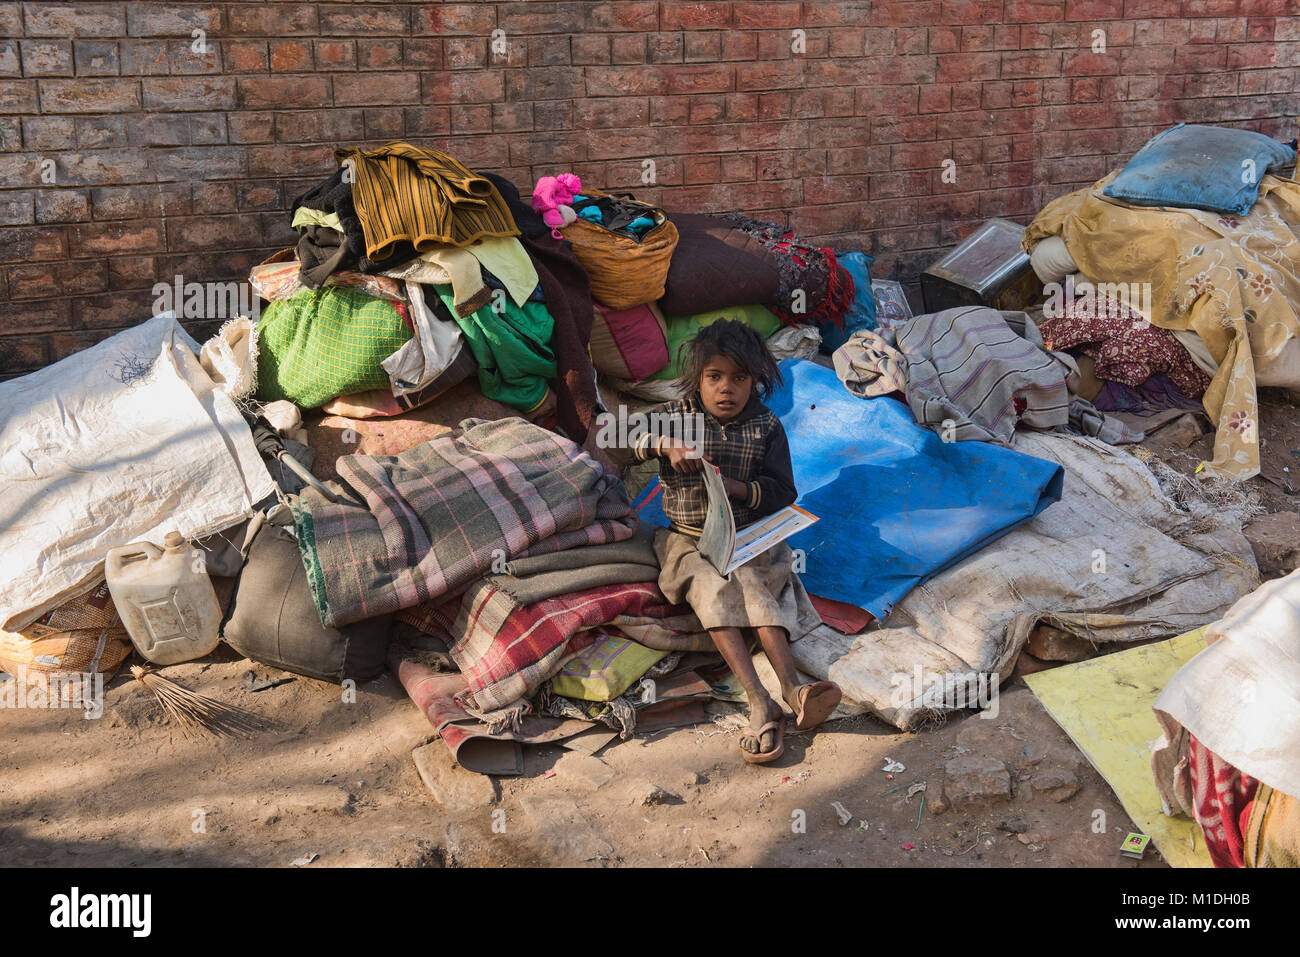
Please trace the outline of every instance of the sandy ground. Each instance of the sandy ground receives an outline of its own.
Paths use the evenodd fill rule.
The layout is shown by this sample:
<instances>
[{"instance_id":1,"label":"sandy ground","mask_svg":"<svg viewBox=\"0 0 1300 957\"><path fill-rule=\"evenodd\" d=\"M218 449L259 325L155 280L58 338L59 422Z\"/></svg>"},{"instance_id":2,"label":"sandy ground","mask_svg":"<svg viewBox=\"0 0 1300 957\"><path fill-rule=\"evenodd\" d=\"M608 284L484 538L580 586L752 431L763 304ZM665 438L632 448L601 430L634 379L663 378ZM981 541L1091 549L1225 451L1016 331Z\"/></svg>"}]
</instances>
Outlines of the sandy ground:
<instances>
[{"instance_id":1,"label":"sandy ground","mask_svg":"<svg viewBox=\"0 0 1300 957\"><path fill-rule=\"evenodd\" d=\"M556 747L528 749L524 777L491 780L453 767L444 748L391 675L359 686L354 704L342 701L339 687L303 678L255 694L243 690L243 672L280 675L227 653L226 659L169 667L168 676L194 690L250 708L284 726L249 740L187 737L166 722L149 693L128 677L119 677L107 688L103 718L86 721L78 711L0 710L0 852L8 865L187 866L282 866L318 854L311 866L642 865L654 866L851 865L928 866L1159 866L1158 856L1140 864L1117 857L1118 844L1132 825L1108 790L1018 679L1004 687L997 719L965 718L934 732L903 735L867 716L835 720L816 735L787 735L787 753L773 766L748 766L738 756L738 734L711 723L610 744L595 759ZM962 749L1003 755L1013 772L1014 797L979 811L935 813L945 761ZM1033 792L1026 779L1042 756L1074 766L1082 787L1064 803ZM442 805L421 782L410 752L431 739L442 766ZM927 806L906 797L907 785L927 781ZM907 766L890 781L881 769L887 756ZM833 800L855 816L840 826ZM1105 813L1105 831L1094 832L1097 808ZM643 803L656 786L660 803Z\"/></svg>"},{"instance_id":2,"label":"sandy ground","mask_svg":"<svg viewBox=\"0 0 1300 957\"><path fill-rule=\"evenodd\" d=\"M9 865L188 866L287 866L315 855L309 866L647 865L652 866L1090 866L1132 868L1165 866L1154 848L1142 863L1118 856L1119 843L1134 826L1110 792L1017 676L1003 686L996 719L967 715L933 731L905 735L868 716L837 720L815 735L787 735L787 752L775 765L748 766L739 757L737 732L712 723L612 743L594 759L557 746L527 749L524 776L491 780L459 769L391 675L361 685L350 703L337 686L301 677L258 693L244 690L243 674L284 677L222 648L212 659L168 668L166 676L197 691L246 707L280 725L249 740L187 736L166 721L151 695L125 673L108 685L103 718L87 721L78 710L0 709L0 860ZM1265 476L1244 484L1268 511L1296 511L1289 463L1300 465L1300 434L1290 399L1273 395L1263 403ZM973 810L944 809L944 763L957 754L995 754L1012 770L1012 796ZM1079 790L1059 801L1028 784L1037 769L1050 766L1075 775ZM1148 442L1158 457L1187 475L1208 449L1169 450ZM411 751L429 742L439 794L435 797L417 771ZM881 769L888 757L907 766L890 780ZM842 826L831 802L838 802L854 817ZM925 808L907 790L925 781Z\"/></svg>"}]
</instances>

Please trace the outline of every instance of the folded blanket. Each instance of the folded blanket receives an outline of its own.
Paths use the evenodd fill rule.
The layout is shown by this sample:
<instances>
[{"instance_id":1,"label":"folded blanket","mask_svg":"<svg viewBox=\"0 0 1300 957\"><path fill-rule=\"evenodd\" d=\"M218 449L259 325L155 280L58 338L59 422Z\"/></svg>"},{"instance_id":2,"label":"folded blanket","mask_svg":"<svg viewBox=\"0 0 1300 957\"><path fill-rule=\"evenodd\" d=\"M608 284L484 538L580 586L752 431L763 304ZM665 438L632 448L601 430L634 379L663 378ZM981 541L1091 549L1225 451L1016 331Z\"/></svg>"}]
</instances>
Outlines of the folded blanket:
<instances>
[{"instance_id":1,"label":"folded blanket","mask_svg":"<svg viewBox=\"0 0 1300 957\"><path fill-rule=\"evenodd\" d=\"M639 625L648 619L662 621L666 627L685 634L684 626L699 631L698 624L680 608L668 605L654 582L622 585L606 585L566 594L530 605L522 605L487 581L480 581L460 598L438 604L426 604L402 614L399 619L420 628L435 631L444 627L454 640L449 652L466 680L469 700L479 712L496 712L532 694L574 655L593 644L597 637L595 626L630 623L641 641Z\"/></svg>"},{"instance_id":2,"label":"folded blanket","mask_svg":"<svg viewBox=\"0 0 1300 957\"><path fill-rule=\"evenodd\" d=\"M512 560L504 564L503 570L506 575L518 577L533 576L548 572L571 569L582 569L603 564L626 563L646 565L659 569L659 562L653 546L653 535L642 534L640 527L637 534L627 539L607 544L573 548L562 551Z\"/></svg>"},{"instance_id":3,"label":"folded blanket","mask_svg":"<svg viewBox=\"0 0 1300 957\"><path fill-rule=\"evenodd\" d=\"M571 569L560 569L522 577L507 575L492 575L487 579L493 586L504 592L521 604L530 604L556 596L600 585L658 581L659 566L640 563L608 563Z\"/></svg>"},{"instance_id":4,"label":"folded blanket","mask_svg":"<svg viewBox=\"0 0 1300 957\"><path fill-rule=\"evenodd\" d=\"M516 417L496 421L464 420L459 436L437 438L393 456L348 455L335 462L340 482L331 484L336 501L309 487L293 506L300 549L321 621L334 627L438 599L492 572L493 565L509 558L628 539L636 526L622 483L573 442Z\"/></svg>"}]
</instances>

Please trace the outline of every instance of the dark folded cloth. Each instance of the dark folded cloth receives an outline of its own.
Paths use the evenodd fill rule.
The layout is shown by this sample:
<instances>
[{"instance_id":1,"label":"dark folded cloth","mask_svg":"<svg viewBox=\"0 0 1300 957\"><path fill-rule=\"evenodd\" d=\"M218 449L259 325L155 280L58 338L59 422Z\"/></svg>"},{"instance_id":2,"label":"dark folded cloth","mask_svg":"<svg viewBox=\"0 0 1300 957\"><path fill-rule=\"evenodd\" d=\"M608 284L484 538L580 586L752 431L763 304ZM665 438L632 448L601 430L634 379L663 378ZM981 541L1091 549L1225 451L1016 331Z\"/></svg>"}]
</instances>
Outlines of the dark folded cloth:
<instances>
[{"instance_id":1,"label":"dark folded cloth","mask_svg":"<svg viewBox=\"0 0 1300 957\"><path fill-rule=\"evenodd\" d=\"M653 527L641 524L633 537L622 541L590 546L582 546L535 556L514 559L505 563L504 574L516 577L523 577L561 570L580 569L606 564L638 564L659 567L659 561L653 545Z\"/></svg>"},{"instance_id":2,"label":"dark folded cloth","mask_svg":"<svg viewBox=\"0 0 1300 957\"><path fill-rule=\"evenodd\" d=\"M1146 415L1169 409L1179 409L1196 410L1203 409L1203 404L1199 400L1190 398L1179 390L1165 373L1155 373L1135 389L1114 381L1106 381L1092 403L1098 410L1108 412L1124 412Z\"/></svg>"},{"instance_id":3,"label":"dark folded cloth","mask_svg":"<svg viewBox=\"0 0 1300 957\"><path fill-rule=\"evenodd\" d=\"M509 209L521 234L528 237L535 237L551 232L541 218L521 197L518 188L510 181L494 173L480 172L476 174L482 176L493 183Z\"/></svg>"},{"instance_id":4,"label":"dark folded cloth","mask_svg":"<svg viewBox=\"0 0 1300 957\"><path fill-rule=\"evenodd\" d=\"M296 251L297 257L301 264L300 277L303 284L312 290L319 289L333 272L355 263L355 258L348 248L343 234L337 230L319 225L303 227Z\"/></svg>"},{"instance_id":5,"label":"dark folded cloth","mask_svg":"<svg viewBox=\"0 0 1300 957\"><path fill-rule=\"evenodd\" d=\"M653 565L631 562L593 565L579 568L557 569L520 577L508 574L487 576L486 581L522 605L531 605L554 597L609 584L657 582L660 570L657 564Z\"/></svg>"},{"instance_id":6,"label":"dark folded cloth","mask_svg":"<svg viewBox=\"0 0 1300 957\"><path fill-rule=\"evenodd\" d=\"M554 320L551 347L556 358L558 377L553 384L557 395L557 414L560 426L569 437L581 445L585 442L599 407L595 373L588 351L594 312L587 274L575 257L568 241L554 239L547 231L537 236L522 235L520 239L536 270L546 306Z\"/></svg>"},{"instance_id":7,"label":"dark folded cloth","mask_svg":"<svg viewBox=\"0 0 1300 957\"><path fill-rule=\"evenodd\" d=\"M404 264L415 258L419 254L409 242L394 243L392 256L377 263L366 257L364 234L353 200L351 183L343 181L344 167L340 167L329 179L294 199L290 211L291 222L295 211L300 207L336 214L340 219L347 252L341 256L335 269L354 269L367 274L377 274ZM300 240L299 259L304 262L303 283L317 289L328 274L315 271L320 281L313 285L306 273L306 264L302 257L302 244ZM328 254L317 253L314 257L318 263L328 259Z\"/></svg>"},{"instance_id":8,"label":"dark folded cloth","mask_svg":"<svg viewBox=\"0 0 1300 957\"><path fill-rule=\"evenodd\" d=\"M678 230L679 240L670 263L663 296L659 301L660 308L668 316L687 316L733 306L776 303L782 291L777 257L757 239L716 217L700 214L668 213L669 218Z\"/></svg>"}]
</instances>

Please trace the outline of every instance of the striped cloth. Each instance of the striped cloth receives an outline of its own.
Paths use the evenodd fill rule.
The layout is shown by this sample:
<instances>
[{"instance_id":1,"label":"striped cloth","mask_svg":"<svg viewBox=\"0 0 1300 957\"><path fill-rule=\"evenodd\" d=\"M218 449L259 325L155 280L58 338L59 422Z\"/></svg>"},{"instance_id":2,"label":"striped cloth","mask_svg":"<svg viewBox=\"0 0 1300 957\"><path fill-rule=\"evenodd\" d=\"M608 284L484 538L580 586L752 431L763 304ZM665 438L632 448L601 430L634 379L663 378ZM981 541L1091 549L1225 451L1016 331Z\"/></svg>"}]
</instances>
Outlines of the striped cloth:
<instances>
[{"instance_id":1,"label":"striped cloth","mask_svg":"<svg viewBox=\"0 0 1300 957\"><path fill-rule=\"evenodd\" d=\"M981 305L955 308L915 318L898 330L895 344L908 363L906 396L918 423L939 430L948 441L1010 441L1018 421L1035 428L1051 428L1068 423L1070 401L1062 365L1028 339L1016 334L999 311Z\"/></svg>"},{"instance_id":2,"label":"striped cloth","mask_svg":"<svg viewBox=\"0 0 1300 957\"><path fill-rule=\"evenodd\" d=\"M337 459L336 503L308 486L293 506L300 551L322 623L336 627L439 599L490 573L510 558L626 539L632 536L637 522L621 482L573 442L517 417L492 421L468 419L460 423L462 434L437 438L393 456L348 455Z\"/></svg>"},{"instance_id":3,"label":"striped cloth","mask_svg":"<svg viewBox=\"0 0 1300 957\"><path fill-rule=\"evenodd\" d=\"M419 253L428 251L440 244L465 246L485 237L515 237L520 235L508 207L490 180L477 175L446 154L401 143L392 143L374 150L336 149L336 157L352 170L352 197L364 236L367 258L378 262L393 255L397 242L409 241Z\"/></svg>"},{"instance_id":4,"label":"striped cloth","mask_svg":"<svg viewBox=\"0 0 1300 957\"><path fill-rule=\"evenodd\" d=\"M523 606L485 579L472 586L462 597L434 605L423 605L401 614L400 619L432 634L444 630L453 638L449 653L467 682L470 701L477 710L490 713L511 706L553 677L570 658L592 645L600 636L596 627L652 618L675 633L698 634L698 623L686 608L669 605L654 582L615 584L592 587Z\"/></svg>"}]
</instances>

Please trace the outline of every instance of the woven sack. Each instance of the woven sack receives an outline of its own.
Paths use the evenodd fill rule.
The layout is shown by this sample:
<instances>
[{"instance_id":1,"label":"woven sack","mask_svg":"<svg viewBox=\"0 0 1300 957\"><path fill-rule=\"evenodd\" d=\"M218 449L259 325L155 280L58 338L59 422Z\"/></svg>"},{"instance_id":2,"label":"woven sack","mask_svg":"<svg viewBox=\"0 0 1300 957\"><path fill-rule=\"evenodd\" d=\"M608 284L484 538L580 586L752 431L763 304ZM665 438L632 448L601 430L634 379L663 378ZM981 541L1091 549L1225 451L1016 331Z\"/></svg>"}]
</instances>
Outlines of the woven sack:
<instances>
[{"instance_id":1,"label":"woven sack","mask_svg":"<svg viewBox=\"0 0 1300 957\"><path fill-rule=\"evenodd\" d=\"M580 217L562 229L563 236L571 243L574 254L588 275L592 297L601 304L617 310L655 301L663 295L670 262L678 241L677 229L658 208L624 199L627 203L644 207L645 212L656 224L644 234L639 242L631 237L611 231ZM586 188L584 195L598 198L609 194Z\"/></svg>"},{"instance_id":2,"label":"woven sack","mask_svg":"<svg viewBox=\"0 0 1300 957\"><path fill-rule=\"evenodd\" d=\"M29 674L103 674L107 680L113 676L132 652L130 638L115 610L106 583L102 582L88 592L51 611L19 632L0 631L0 670L17 675L22 668Z\"/></svg>"}]
</instances>

